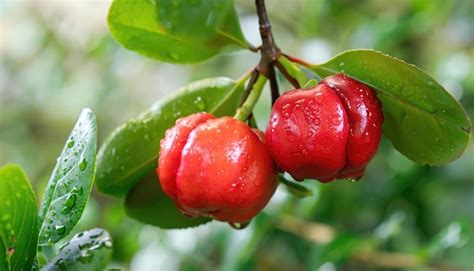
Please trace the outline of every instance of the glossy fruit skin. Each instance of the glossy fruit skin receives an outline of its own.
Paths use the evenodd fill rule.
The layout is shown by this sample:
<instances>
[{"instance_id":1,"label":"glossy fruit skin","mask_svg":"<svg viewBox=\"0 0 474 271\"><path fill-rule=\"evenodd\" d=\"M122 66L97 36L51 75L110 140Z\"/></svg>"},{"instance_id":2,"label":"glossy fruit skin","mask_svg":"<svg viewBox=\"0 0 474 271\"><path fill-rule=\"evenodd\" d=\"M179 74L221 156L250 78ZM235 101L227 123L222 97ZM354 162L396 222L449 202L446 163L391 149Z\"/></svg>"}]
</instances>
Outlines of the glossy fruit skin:
<instances>
[{"instance_id":1,"label":"glossy fruit skin","mask_svg":"<svg viewBox=\"0 0 474 271\"><path fill-rule=\"evenodd\" d=\"M363 176L366 166L376 152L382 133L383 114L381 110L381 104L376 95L369 87L342 74L338 74L325 79L315 87L308 89L296 89L283 94L274 104L266 132L266 143L275 161L281 169L292 175L295 179L300 180L310 178L325 182L341 178L358 179Z\"/></svg>"},{"instance_id":2,"label":"glossy fruit skin","mask_svg":"<svg viewBox=\"0 0 474 271\"><path fill-rule=\"evenodd\" d=\"M216 118L209 113L198 113L177 120L176 125L168 130L161 142L161 148L157 171L163 191L173 199L179 209L185 214L191 216L206 216L218 220L233 223L243 223L249 221L263 209L270 199L277 186L276 169L263 141L264 136L262 132L252 129L244 123L229 117Z\"/></svg>"}]
</instances>

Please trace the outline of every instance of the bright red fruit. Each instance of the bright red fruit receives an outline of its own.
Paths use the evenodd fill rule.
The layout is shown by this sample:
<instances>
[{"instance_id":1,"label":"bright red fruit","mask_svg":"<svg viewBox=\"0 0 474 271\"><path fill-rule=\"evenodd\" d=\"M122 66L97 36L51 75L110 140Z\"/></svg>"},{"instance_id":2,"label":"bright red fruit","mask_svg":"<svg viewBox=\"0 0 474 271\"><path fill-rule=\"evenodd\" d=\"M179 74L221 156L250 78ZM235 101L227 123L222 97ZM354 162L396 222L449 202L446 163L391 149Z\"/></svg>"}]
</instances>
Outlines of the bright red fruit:
<instances>
[{"instance_id":1,"label":"bright red fruit","mask_svg":"<svg viewBox=\"0 0 474 271\"><path fill-rule=\"evenodd\" d=\"M244 123L229 117L216 118L208 113L197 113L178 120L175 126L169 129L162 140L157 172L164 192L173 199L179 209L184 213L191 216L207 216L222 221L233 223L243 223L248 221L262 210L273 194L277 186L276 169L263 141L264 136L262 132L252 129Z\"/></svg>"},{"instance_id":2,"label":"bright red fruit","mask_svg":"<svg viewBox=\"0 0 474 271\"><path fill-rule=\"evenodd\" d=\"M345 178L358 179L364 174L365 168L376 152L381 137L383 118L381 104L376 95L369 87L342 74L338 74L327 78L315 87L310 89L299 89L290 91L284 94L275 102L266 132L266 142L274 160L283 170L291 174L294 178L299 180L307 178L317 179L323 182L327 182L337 178Z\"/></svg>"}]
</instances>

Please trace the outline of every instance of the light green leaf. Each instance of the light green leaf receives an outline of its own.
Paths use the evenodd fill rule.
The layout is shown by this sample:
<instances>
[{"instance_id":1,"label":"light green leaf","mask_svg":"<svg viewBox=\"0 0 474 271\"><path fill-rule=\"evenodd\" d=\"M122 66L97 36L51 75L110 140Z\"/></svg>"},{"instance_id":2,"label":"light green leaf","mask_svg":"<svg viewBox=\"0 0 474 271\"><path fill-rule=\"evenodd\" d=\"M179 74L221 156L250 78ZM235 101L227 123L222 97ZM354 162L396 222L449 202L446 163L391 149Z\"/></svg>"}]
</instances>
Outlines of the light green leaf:
<instances>
[{"instance_id":1,"label":"light green leaf","mask_svg":"<svg viewBox=\"0 0 474 271\"><path fill-rule=\"evenodd\" d=\"M165 229L176 229L192 227L200 225L209 222L210 219L202 217L190 218L182 214L176 207L173 201L162 190L155 172L151 172L147 178L136 185L128 194L125 203L125 208L127 215L137 220L146 224L150 224Z\"/></svg>"},{"instance_id":2,"label":"light green leaf","mask_svg":"<svg viewBox=\"0 0 474 271\"><path fill-rule=\"evenodd\" d=\"M55 257L40 270L45 271L53 271L66 270L71 271L94 270L105 270L110 260L112 253L112 241L109 233L105 230L98 228L82 232L77 234L68 242L61 247L56 257Z\"/></svg>"},{"instance_id":3,"label":"light green leaf","mask_svg":"<svg viewBox=\"0 0 474 271\"><path fill-rule=\"evenodd\" d=\"M26 175L20 167L16 165L6 165L0 169L0 270L30 270L33 264L33 261L36 254L36 245L38 238L37 207L34 192Z\"/></svg>"},{"instance_id":4,"label":"light green leaf","mask_svg":"<svg viewBox=\"0 0 474 271\"><path fill-rule=\"evenodd\" d=\"M338 73L343 73L373 88L381 101L385 119L383 128L385 134L391 141L395 148L410 159L421 164L440 165L454 160L462 154L470 140L471 132L471 123L460 104L438 83L431 77L413 65L408 64L402 61L373 50L354 50L344 52L327 62L319 65L315 65L310 68L323 78Z\"/></svg>"},{"instance_id":5,"label":"light green leaf","mask_svg":"<svg viewBox=\"0 0 474 271\"><path fill-rule=\"evenodd\" d=\"M232 0L209 1L205 0L184 0L180 1L158 0L114 0L109 10L108 21L110 30L115 39L128 49L158 60L174 63L195 63L209 58L227 50L234 50L248 47L242 33Z\"/></svg>"},{"instance_id":6,"label":"light green leaf","mask_svg":"<svg viewBox=\"0 0 474 271\"><path fill-rule=\"evenodd\" d=\"M174 125L177 118L202 111L207 111L217 116L232 115L238 106L243 90L243 82L238 83L227 78L209 78L192 83L182 88L168 97L158 102L138 117L117 128L105 141L99 150L97 172L97 186L100 191L107 194L118 196L124 196L138 181L156 168L159 151L159 143L166 130Z\"/></svg>"},{"instance_id":7,"label":"light green leaf","mask_svg":"<svg viewBox=\"0 0 474 271\"><path fill-rule=\"evenodd\" d=\"M97 127L95 117L92 111L88 109L84 109L81 113L79 118L67 141L57 162L46 188L45 194L42 202L39 214L40 226L39 246L41 246L55 243L67 235L79 221L90 194L94 180L96 156Z\"/></svg>"}]
</instances>

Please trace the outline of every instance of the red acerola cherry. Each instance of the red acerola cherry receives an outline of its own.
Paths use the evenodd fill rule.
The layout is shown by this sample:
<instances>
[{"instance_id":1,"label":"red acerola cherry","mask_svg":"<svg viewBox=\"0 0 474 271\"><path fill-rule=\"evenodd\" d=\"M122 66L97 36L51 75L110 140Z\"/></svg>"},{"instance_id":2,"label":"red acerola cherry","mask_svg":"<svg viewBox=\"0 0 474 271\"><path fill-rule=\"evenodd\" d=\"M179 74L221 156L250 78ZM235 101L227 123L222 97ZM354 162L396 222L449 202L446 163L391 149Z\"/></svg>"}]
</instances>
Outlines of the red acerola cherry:
<instances>
[{"instance_id":1,"label":"red acerola cherry","mask_svg":"<svg viewBox=\"0 0 474 271\"><path fill-rule=\"evenodd\" d=\"M274 165L270 155L263 141L264 137L262 132L252 129L244 123L229 117L216 118L209 113L197 113L177 120L176 125L168 130L161 142L161 148L157 171L163 191L172 198L179 209L185 214L191 216L205 216L232 223L243 223L249 221L263 209L273 194L278 184Z\"/></svg>"},{"instance_id":2,"label":"red acerola cherry","mask_svg":"<svg viewBox=\"0 0 474 271\"><path fill-rule=\"evenodd\" d=\"M323 182L327 182L337 178L344 178L359 179L364 174L365 168L376 152L381 137L383 118L381 104L376 95L369 87L342 74L338 74L327 78L315 87L308 89L298 89L287 92L277 99L272 110L271 117L266 132L266 142L273 158L280 168L299 180L307 178L317 179Z\"/></svg>"}]
</instances>

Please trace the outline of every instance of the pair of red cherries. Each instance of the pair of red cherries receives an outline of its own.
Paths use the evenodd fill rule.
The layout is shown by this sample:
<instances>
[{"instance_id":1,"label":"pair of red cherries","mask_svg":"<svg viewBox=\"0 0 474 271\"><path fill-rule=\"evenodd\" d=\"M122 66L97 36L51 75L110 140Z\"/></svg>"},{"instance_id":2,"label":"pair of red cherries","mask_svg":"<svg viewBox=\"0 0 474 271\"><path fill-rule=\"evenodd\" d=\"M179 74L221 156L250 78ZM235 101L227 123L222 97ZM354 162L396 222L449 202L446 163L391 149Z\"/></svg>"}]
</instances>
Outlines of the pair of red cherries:
<instances>
[{"instance_id":1,"label":"pair of red cherries","mask_svg":"<svg viewBox=\"0 0 474 271\"><path fill-rule=\"evenodd\" d=\"M231 223L244 223L249 221L263 209L272 196L278 184L277 175L279 171L285 171L297 180L316 179L322 182L345 178L358 179L364 174L365 167L375 154L381 137L383 118L380 101L369 87L342 74L338 74L325 79L316 86L308 89L297 89L284 93L274 104L265 134L257 129L253 129L245 123L229 117L217 118L210 114L203 112L177 119L175 126L169 129L162 140L157 172L163 190L183 213L190 216L204 216Z\"/></svg>"}]
</instances>

